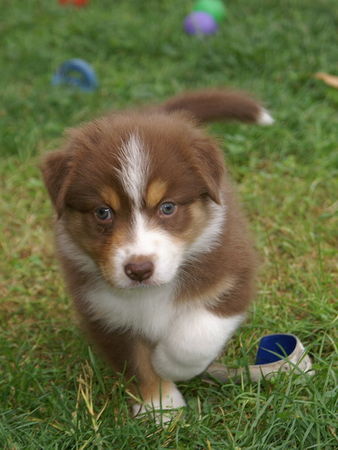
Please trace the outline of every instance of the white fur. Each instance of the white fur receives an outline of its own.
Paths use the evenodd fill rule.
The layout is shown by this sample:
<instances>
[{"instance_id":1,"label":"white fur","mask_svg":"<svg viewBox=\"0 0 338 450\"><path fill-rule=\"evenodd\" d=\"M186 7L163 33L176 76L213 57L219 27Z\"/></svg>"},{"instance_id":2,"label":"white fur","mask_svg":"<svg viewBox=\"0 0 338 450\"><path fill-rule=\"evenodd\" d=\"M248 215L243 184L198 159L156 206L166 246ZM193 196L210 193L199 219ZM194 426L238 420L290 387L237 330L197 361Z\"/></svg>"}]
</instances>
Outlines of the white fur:
<instances>
[{"instance_id":1,"label":"white fur","mask_svg":"<svg viewBox=\"0 0 338 450\"><path fill-rule=\"evenodd\" d=\"M146 186L147 176L149 169L149 165L148 156L140 140L139 136L136 133L131 135L128 141L123 144L120 156L121 169L116 170L125 191L137 207L141 206L144 193Z\"/></svg>"},{"instance_id":2,"label":"white fur","mask_svg":"<svg viewBox=\"0 0 338 450\"><path fill-rule=\"evenodd\" d=\"M226 206L222 205L218 205L214 203L209 203L209 220L207 225L204 229L202 233L193 243L187 250L186 254L186 258L189 259L201 253L205 253L209 252L215 248L218 244L221 236L226 215Z\"/></svg>"},{"instance_id":3,"label":"white fur","mask_svg":"<svg viewBox=\"0 0 338 450\"><path fill-rule=\"evenodd\" d=\"M168 329L170 321L173 315L173 290L171 285L159 287L152 286L129 289L113 289L106 282L102 281L85 293L85 299L92 315L93 319L100 319L105 326L109 329L128 329L132 332L141 334L156 343L163 335L164 331Z\"/></svg>"},{"instance_id":4,"label":"white fur","mask_svg":"<svg viewBox=\"0 0 338 450\"><path fill-rule=\"evenodd\" d=\"M154 263L154 272L151 278L145 284L159 285L168 283L173 280L183 259L184 245L164 230L157 228L150 228L144 215L137 211L134 214L131 242L114 250L113 259L113 265L115 268L114 281L115 285L121 288L126 288L131 287L136 284L125 274L124 269L125 265L136 256L148 257Z\"/></svg>"},{"instance_id":5,"label":"white fur","mask_svg":"<svg viewBox=\"0 0 338 450\"><path fill-rule=\"evenodd\" d=\"M268 111L265 108L261 108L261 109L257 118L256 122L261 125L272 125L275 121Z\"/></svg>"},{"instance_id":6,"label":"white fur","mask_svg":"<svg viewBox=\"0 0 338 450\"><path fill-rule=\"evenodd\" d=\"M201 307L192 307L190 306L176 315L171 327L167 329L165 334L157 345L154 352L152 360L153 365L156 371L162 378L176 381L187 380L203 372L207 367L219 354L227 341L239 325L243 319L243 315L238 315L226 318L217 316Z\"/></svg>"},{"instance_id":7,"label":"white fur","mask_svg":"<svg viewBox=\"0 0 338 450\"><path fill-rule=\"evenodd\" d=\"M80 249L78 245L76 245L65 229L63 222L61 220L57 222L56 229L56 241L59 249L65 257L74 262L79 269L85 272L90 273L95 273L98 269L98 268L94 261Z\"/></svg>"}]
</instances>

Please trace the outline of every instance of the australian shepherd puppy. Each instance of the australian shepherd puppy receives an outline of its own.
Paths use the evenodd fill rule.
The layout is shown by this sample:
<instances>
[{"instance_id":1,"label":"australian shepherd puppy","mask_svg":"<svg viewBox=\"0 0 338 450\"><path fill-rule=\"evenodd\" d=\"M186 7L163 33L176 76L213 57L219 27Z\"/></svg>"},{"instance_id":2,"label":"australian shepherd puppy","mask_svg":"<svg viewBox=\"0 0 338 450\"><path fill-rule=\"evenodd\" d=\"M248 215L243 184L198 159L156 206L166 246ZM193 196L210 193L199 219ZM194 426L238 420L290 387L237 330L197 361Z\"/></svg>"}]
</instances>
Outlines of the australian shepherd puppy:
<instances>
[{"instance_id":1,"label":"australian shepherd puppy","mask_svg":"<svg viewBox=\"0 0 338 450\"><path fill-rule=\"evenodd\" d=\"M222 152L215 141L206 135L200 124L209 120L225 119L264 124L272 124L272 118L258 103L245 94L218 89L188 93L174 98L159 106L108 115L70 131L65 147L61 150L47 154L42 165L44 180L56 212L56 243L67 284L82 322L91 340L116 370L135 380L133 393L143 401L133 405L134 415L152 409L171 409L185 406L185 400L174 383L200 375L221 352L225 344L242 321L254 292L255 256L245 221L224 165Z\"/></svg>"}]
</instances>

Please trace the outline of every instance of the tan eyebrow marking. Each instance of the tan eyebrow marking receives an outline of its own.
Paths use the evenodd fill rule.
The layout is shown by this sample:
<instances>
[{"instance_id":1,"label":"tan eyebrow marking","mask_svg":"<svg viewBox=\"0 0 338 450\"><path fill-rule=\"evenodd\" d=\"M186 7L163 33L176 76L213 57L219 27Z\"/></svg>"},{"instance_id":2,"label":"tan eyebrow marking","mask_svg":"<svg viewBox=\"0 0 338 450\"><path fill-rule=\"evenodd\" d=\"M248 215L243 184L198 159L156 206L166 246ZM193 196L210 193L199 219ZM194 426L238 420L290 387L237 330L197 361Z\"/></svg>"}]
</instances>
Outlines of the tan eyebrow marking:
<instances>
[{"instance_id":1,"label":"tan eyebrow marking","mask_svg":"<svg viewBox=\"0 0 338 450\"><path fill-rule=\"evenodd\" d=\"M167 189L167 183L159 179L155 179L149 186L147 192L146 199L146 203L148 207L153 207L155 206L163 199Z\"/></svg>"},{"instance_id":2,"label":"tan eyebrow marking","mask_svg":"<svg viewBox=\"0 0 338 450\"><path fill-rule=\"evenodd\" d=\"M120 199L118 195L112 188L108 187L105 187L101 193L103 200L116 211L120 209L121 205Z\"/></svg>"}]
</instances>

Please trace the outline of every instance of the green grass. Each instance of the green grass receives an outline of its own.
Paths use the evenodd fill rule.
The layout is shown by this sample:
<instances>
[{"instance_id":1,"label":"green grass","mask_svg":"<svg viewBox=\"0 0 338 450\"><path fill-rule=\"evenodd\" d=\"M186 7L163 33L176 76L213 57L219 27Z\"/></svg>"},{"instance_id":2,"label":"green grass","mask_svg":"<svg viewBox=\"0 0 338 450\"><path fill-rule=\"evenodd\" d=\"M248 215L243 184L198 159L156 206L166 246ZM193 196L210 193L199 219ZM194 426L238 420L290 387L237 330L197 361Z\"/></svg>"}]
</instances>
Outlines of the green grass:
<instances>
[{"instance_id":1,"label":"green grass","mask_svg":"<svg viewBox=\"0 0 338 450\"><path fill-rule=\"evenodd\" d=\"M204 40L187 37L181 30L181 22L193 3L176 0L158 0L91 1L88 7L81 10L59 7L57 2L2 0L1 13L0 87L2 98L0 109L0 243L0 448L8 449L147 449L334 449L338 446L335 413L337 409L337 356L335 255L337 246L336 195L337 190L337 117L338 91L313 78L315 71L337 72L337 6L335 0L227 1L228 17L217 36ZM197 379L180 385L190 407L165 429L148 418L134 420L129 417L125 380L112 377L112 373L90 350L79 332L53 253L51 208L36 165L41 154L60 145L64 129L112 109L147 102L154 102L185 89L216 85L229 85L251 91L264 100L277 120L273 127L263 128L232 124L211 126L210 131L220 138L231 171L240 185L241 196L249 216L262 262L257 300L252 307L246 323L230 343L222 361L234 366L252 363L259 338L269 332L291 332L297 334L313 357L316 376L311 379L282 374L273 380L259 383L212 385ZM95 67L101 87L92 95L50 86L51 74L61 62L70 57L84 58Z\"/></svg>"}]
</instances>

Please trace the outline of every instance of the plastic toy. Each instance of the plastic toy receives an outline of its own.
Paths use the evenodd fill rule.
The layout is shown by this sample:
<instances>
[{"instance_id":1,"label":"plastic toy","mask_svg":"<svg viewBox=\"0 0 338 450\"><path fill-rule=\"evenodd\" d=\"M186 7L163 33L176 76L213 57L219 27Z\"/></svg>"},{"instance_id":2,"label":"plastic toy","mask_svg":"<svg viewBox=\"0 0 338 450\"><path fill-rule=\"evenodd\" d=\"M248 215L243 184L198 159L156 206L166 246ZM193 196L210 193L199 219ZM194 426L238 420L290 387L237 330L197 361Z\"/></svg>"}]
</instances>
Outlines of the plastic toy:
<instances>
[{"instance_id":1,"label":"plastic toy","mask_svg":"<svg viewBox=\"0 0 338 450\"><path fill-rule=\"evenodd\" d=\"M224 20L226 16L226 9L222 1L220 0L200 0L198 1L197 1L193 8L193 11L198 11L205 12L213 16L214 19L218 22L220 22Z\"/></svg>"},{"instance_id":2,"label":"plastic toy","mask_svg":"<svg viewBox=\"0 0 338 450\"><path fill-rule=\"evenodd\" d=\"M293 372L299 375L306 374L313 376L315 372L312 368L312 363L310 358L306 353L303 345L299 339L294 335L290 334L274 334L263 337L260 341L258 351L257 350L255 365L250 365L245 368L232 369L218 363L213 363L208 369L206 374L216 379L221 382L225 382L232 378L235 381L240 381L243 375L248 374L251 380L256 382L263 378L270 378L280 372Z\"/></svg>"},{"instance_id":3,"label":"plastic toy","mask_svg":"<svg viewBox=\"0 0 338 450\"><path fill-rule=\"evenodd\" d=\"M86 6L89 0L59 0L59 4L63 5L67 5L71 4L75 6L80 7Z\"/></svg>"},{"instance_id":4,"label":"plastic toy","mask_svg":"<svg viewBox=\"0 0 338 450\"><path fill-rule=\"evenodd\" d=\"M72 59L65 62L59 67L57 71L54 75L52 79L52 84L55 85L63 84L74 87L78 88L84 91L91 91L95 90L98 86L98 82L94 71L90 65L86 61L79 59Z\"/></svg>"},{"instance_id":5,"label":"plastic toy","mask_svg":"<svg viewBox=\"0 0 338 450\"><path fill-rule=\"evenodd\" d=\"M195 11L187 16L184 22L184 29L187 34L194 35L211 35L217 32L218 26L214 18L208 13L199 11Z\"/></svg>"}]
</instances>

